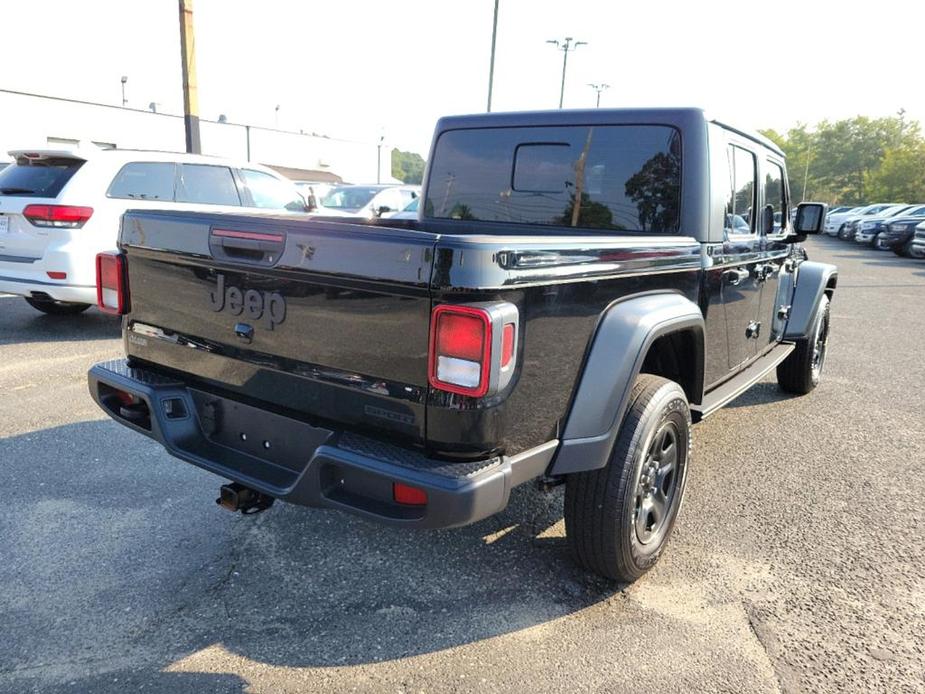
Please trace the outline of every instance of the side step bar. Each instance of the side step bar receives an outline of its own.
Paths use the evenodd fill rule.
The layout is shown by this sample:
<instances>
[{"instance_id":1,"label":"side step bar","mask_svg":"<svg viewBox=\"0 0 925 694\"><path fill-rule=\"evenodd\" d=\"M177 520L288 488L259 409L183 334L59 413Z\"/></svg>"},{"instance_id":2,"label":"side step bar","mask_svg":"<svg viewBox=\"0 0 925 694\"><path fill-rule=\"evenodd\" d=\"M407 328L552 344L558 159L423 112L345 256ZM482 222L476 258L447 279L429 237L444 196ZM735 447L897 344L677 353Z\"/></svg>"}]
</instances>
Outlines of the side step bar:
<instances>
[{"instance_id":1,"label":"side step bar","mask_svg":"<svg viewBox=\"0 0 925 694\"><path fill-rule=\"evenodd\" d=\"M690 406L695 419L703 419L716 411L743 393L750 387L779 365L794 350L795 344L788 342L780 342L763 356L759 358L734 377L704 395L702 404Z\"/></svg>"}]
</instances>

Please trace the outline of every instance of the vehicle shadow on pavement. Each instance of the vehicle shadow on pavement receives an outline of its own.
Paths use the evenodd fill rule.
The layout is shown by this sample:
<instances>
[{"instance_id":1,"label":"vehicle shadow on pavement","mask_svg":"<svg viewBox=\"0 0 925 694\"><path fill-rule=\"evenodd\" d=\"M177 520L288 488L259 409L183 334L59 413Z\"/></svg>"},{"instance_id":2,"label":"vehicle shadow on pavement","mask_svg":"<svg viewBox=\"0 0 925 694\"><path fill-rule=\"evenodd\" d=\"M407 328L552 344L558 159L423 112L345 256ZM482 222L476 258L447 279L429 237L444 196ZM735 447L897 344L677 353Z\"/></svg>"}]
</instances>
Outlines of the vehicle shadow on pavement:
<instances>
[{"instance_id":1,"label":"vehicle shadow on pavement","mask_svg":"<svg viewBox=\"0 0 925 694\"><path fill-rule=\"evenodd\" d=\"M0 344L83 341L101 339L115 339L120 337L121 324L118 317L105 314L92 307L83 313L70 316L53 316L42 313L29 306L21 297L11 296L0 296Z\"/></svg>"},{"instance_id":2,"label":"vehicle shadow on pavement","mask_svg":"<svg viewBox=\"0 0 925 694\"><path fill-rule=\"evenodd\" d=\"M0 645L0 690L13 681L17 691L63 689L122 692L144 682L146 691L242 691L244 684L227 674L240 671L241 659L288 667L319 667L367 664L447 649L544 624L619 595L620 585L581 572L569 558L562 525L563 487L546 494L527 484L514 490L507 510L472 526L442 531L411 531L382 526L340 512L277 504L264 513L246 518L220 509L213 502L222 480L172 458L157 445L107 420L76 423L0 440L0 482L8 488L6 502L0 509L0 546L8 548L0 573L7 600L0 600L0 620L15 637ZM200 667L200 659L217 657L224 652L228 667Z\"/></svg>"},{"instance_id":3,"label":"vehicle shadow on pavement","mask_svg":"<svg viewBox=\"0 0 925 694\"><path fill-rule=\"evenodd\" d=\"M759 405L766 405L771 404L785 400L792 399L792 396L782 391L775 381L755 384L725 407L730 408L751 407Z\"/></svg>"}]
</instances>

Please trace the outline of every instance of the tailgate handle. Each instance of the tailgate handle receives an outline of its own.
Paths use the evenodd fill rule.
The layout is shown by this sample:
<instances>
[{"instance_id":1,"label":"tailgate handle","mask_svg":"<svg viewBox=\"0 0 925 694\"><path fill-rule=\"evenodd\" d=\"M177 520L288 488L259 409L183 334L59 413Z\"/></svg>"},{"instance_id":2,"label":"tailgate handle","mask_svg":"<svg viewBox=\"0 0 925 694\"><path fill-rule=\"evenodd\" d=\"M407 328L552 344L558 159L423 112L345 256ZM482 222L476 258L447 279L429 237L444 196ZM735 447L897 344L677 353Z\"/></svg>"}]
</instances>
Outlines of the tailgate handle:
<instances>
[{"instance_id":1,"label":"tailgate handle","mask_svg":"<svg viewBox=\"0 0 925 694\"><path fill-rule=\"evenodd\" d=\"M210 247L213 257L264 265L271 265L278 260L285 246L285 235L280 233L270 233L217 229L212 229L210 235Z\"/></svg>"}]
</instances>

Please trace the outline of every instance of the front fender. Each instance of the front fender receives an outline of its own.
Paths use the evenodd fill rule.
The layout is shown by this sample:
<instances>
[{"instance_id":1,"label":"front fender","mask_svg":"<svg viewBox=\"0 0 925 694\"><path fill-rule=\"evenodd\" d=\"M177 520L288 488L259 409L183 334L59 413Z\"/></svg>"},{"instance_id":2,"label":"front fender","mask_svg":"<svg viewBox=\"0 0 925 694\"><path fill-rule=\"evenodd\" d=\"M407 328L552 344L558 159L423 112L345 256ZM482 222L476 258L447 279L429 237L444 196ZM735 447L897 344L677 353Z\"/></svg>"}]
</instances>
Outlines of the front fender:
<instances>
[{"instance_id":1,"label":"front fender","mask_svg":"<svg viewBox=\"0 0 925 694\"><path fill-rule=\"evenodd\" d=\"M811 328L822 297L828 287L834 288L837 277L837 267L834 265L810 261L801 262L797 269L789 316L784 333L784 339L793 340L807 337Z\"/></svg>"},{"instance_id":2,"label":"front fender","mask_svg":"<svg viewBox=\"0 0 925 694\"><path fill-rule=\"evenodd\" d=\"M657 338L676 331L693 330L699 347L697 356L702 369L704 321L700 308L684 296L674 293L661 293L628 298L611 305L603 314L593 338L565 426L560 446L550 471L551 476L601 468L607 464L613 444L623 420L632 386L642 366L648 350Z\"/></svg>"}]
</instances>

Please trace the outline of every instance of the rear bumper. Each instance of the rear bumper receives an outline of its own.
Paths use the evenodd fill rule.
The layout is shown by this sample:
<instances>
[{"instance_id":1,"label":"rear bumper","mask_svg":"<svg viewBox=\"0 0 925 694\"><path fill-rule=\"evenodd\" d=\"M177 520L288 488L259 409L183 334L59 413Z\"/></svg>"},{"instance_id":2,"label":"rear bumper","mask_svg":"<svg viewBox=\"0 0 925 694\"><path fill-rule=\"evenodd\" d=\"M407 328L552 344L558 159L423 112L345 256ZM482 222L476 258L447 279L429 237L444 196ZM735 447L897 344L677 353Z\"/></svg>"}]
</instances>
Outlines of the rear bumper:
<instances>
[{"instance_id":1,"label":"rear bumper","mask_svg":"<svg viewBox=\"0 0 925 694\"><path fill-rule=\"evenodd\" d=\"M11 277L3 274L3 268L0 266L0 293L12 294L27 297L37 296L41 298L50 298L57 301L78 303L95 304L97 300L95 286L88 286L70 285L63 282L57 282L50 280L31 279L19 277Z\"/></svg>"},{"instance_id":2,"label":"rear bumper","mask_svg":"<svg viewBox=\"0 0 925 694\"><path fill-rule=\"evenodd\" d=\"M339 508L379 522L407 527L434 528L460 526L475 522L506 508L512 487L545 473L559 442L553 441L516 456L457 462L429 459L422 453L353 434L325 429L214 394L202 392L168 376L117 360L94 365L88 375L90 393L99 406L117 421L161 443L171 455L280 500L307 506ZM393 500L393 486L397 481L427 491L427 504L418 506L399 504ZM112 389L128 392L146 404L147 416L127 418Z\"/></svg>"}]
</instances>

